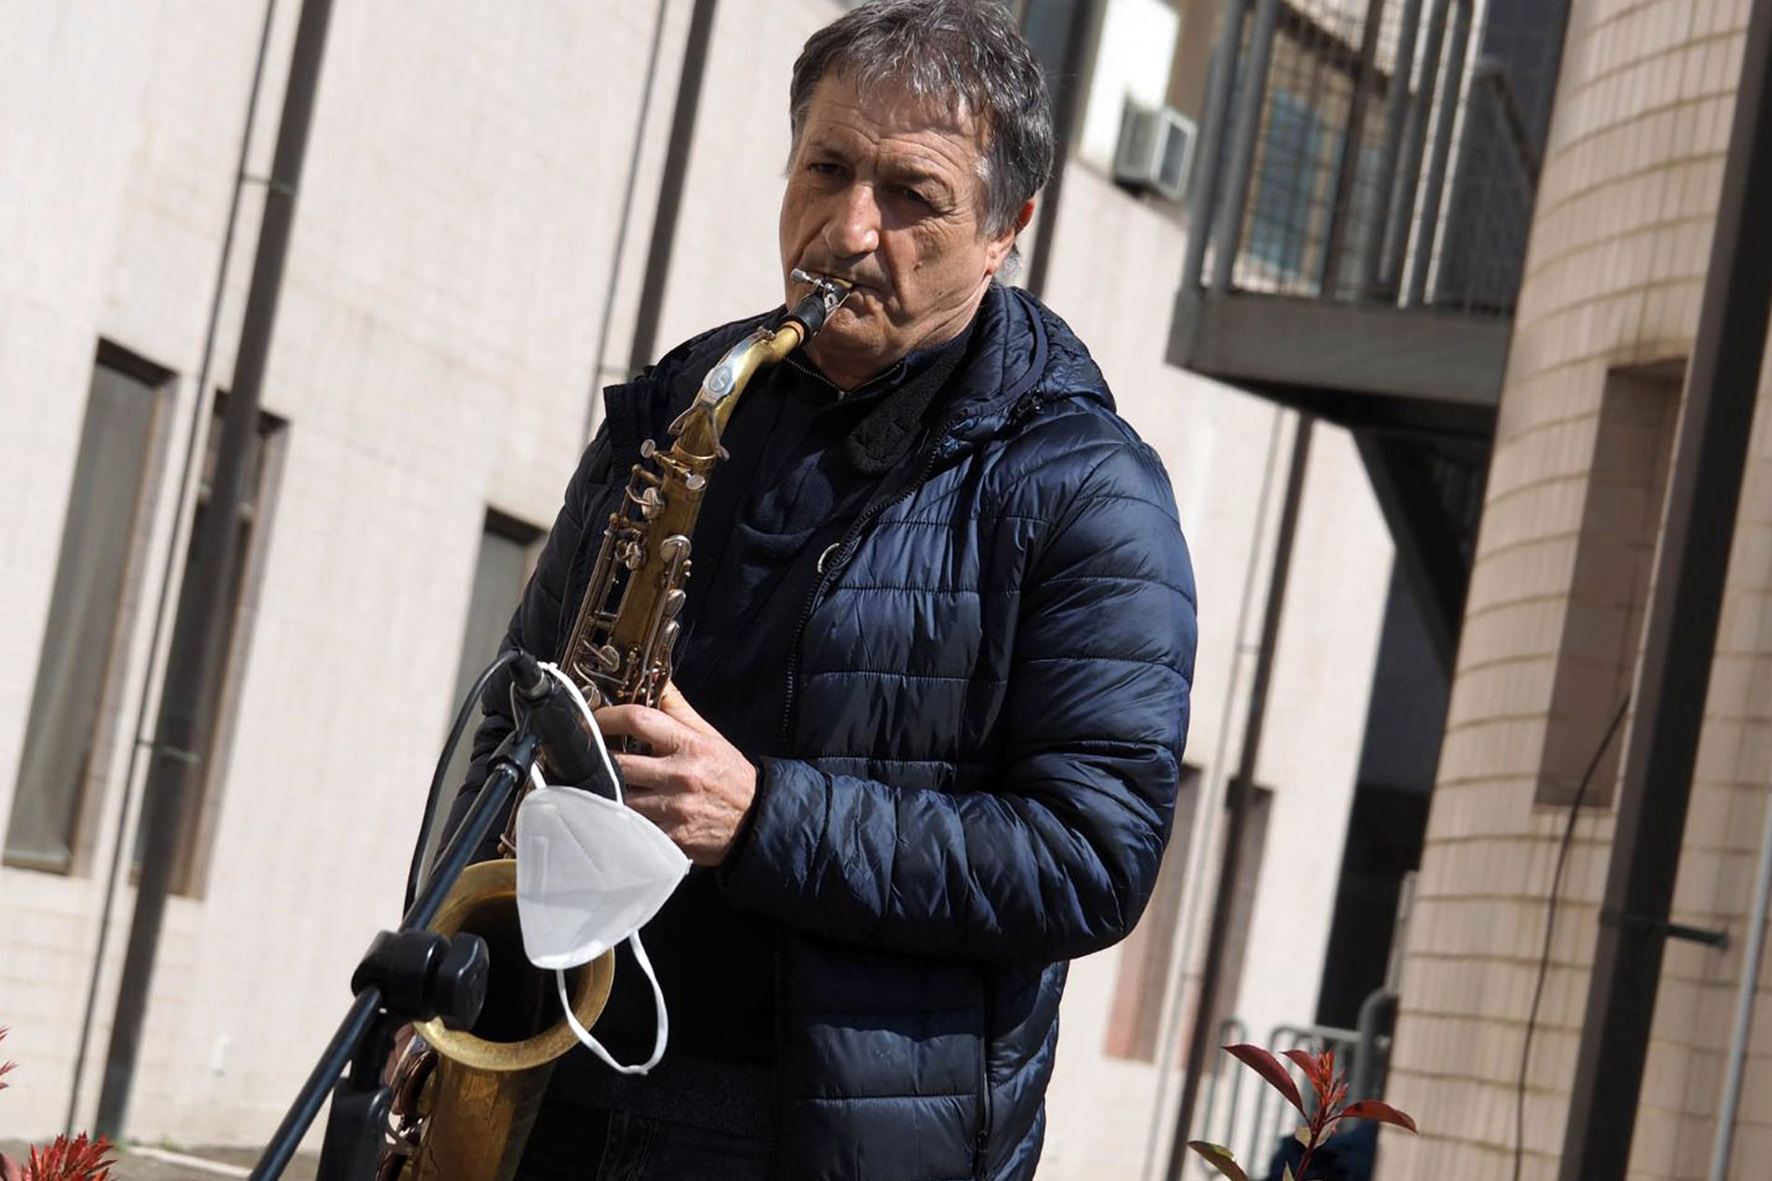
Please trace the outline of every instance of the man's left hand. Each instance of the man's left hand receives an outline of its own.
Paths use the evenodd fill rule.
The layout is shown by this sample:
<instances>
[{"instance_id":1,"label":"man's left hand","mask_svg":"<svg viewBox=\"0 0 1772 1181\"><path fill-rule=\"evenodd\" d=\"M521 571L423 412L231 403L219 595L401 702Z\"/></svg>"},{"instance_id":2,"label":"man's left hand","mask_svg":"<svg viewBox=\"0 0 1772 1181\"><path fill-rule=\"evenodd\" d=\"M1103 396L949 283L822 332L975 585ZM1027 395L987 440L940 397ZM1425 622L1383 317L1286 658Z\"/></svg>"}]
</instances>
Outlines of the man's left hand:
<instances>
[{"instance_id":1,"label":"man's left hand","mask_svg":"<svg viewBox=\"0 0 1772 1181\"><path fill-rule=\"evenodd\" d=\"M755 797L758 773L754 765L693 709L674 685L667 685L656 709L630 704L597 709L594 717L606 738L633 738L647 747L647 754L613 752L625 782L625 802L653 822L697 865L712 866L722 864Z\"/></svg>"}]
</instances>

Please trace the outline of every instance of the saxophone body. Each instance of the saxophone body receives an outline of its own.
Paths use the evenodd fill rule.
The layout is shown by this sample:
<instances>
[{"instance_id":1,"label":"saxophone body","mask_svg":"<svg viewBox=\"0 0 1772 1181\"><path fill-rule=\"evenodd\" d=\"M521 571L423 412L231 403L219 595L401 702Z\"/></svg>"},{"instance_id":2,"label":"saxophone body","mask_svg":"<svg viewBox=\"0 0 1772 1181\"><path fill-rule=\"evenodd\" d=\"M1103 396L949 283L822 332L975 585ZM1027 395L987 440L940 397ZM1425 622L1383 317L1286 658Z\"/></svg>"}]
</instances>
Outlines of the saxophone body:
<instances>
[{"instance_id":1,"label":"saxophone body","mask_svg":"<svg viewBox=\"0 0 1772 1181\"><path fill-rule=\"evenodd\" d=\"M514 855L468 866L442 906L431 928L448 937L468 931L486 938L492 965L487 1000L472 1030L449 1030L439 1020L421 1024L392 1081L396 1109L378 1181L508 1181L514 1175L556 1060L578 1043L571 1029L557 1014L552 975L528 964L517 919ZM656 704L671 675L673 650L691 568L691 539L713 468L727 456L719 439L748 383L761 368L778 363L816 334L848 293L848 284L795 271L793 277L813 287L777 329L760 328L732 347L706 375L693 402L669 428L670 446L662 451L649 439L631 471L621 504L609 519L592 574L558 663L594 708L607 704ZM567 975L574 1016L588 1029L602 1012L613 975L613 951ZM515 807L504 848L512 851Z\"/></svg>"},{"instance_id":2,"label":"saxophone body","mask_svg":"<svg viewBox=\"0 0 1772 1181\"><path fill-rule=\"evenodd\" d=\"M650 439L641 448L643 463L634 465L621 509L612 513L591 578L560 663L592 705L634 703L655 706L671 674L673 650L690 570L691 538L712 470L726 455L719 441L744 389L759 369L778 363L813 335L847 294L844 285L794 272L813 284L815 292L798 303L779 329L760 328L731 348L705 377L694 401L669 428L673 444L661 452Z\"/></svg>"}]
</instances>

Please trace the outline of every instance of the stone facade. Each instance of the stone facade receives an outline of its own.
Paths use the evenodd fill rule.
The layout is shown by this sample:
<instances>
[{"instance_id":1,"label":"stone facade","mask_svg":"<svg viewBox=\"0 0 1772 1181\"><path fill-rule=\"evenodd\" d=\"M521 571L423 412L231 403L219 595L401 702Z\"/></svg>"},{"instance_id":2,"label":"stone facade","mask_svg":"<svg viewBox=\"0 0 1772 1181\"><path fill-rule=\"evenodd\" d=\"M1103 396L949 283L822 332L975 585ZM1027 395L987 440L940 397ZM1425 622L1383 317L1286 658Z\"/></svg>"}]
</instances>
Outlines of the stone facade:
<instances>
[{"instance_id":1,"label":"stone facade","mask_svg":"<svg viewBox=\"0 0 1772 1181\"><path fill-rule=\"evenodd\" d=\"M1410 932L1389 1098L1418 1118L1422 1137L1386 1136L1380 1176L1393 1178L1510 1176L1521 1051L1545 932L1552 874L1573 791L1631 685L1685 363L1693 346L1742 52L1746 0L1578 0L1573 6L1511 352L1449 716ZM1772 598L1772 443L1761 420L1753 434L1674 905L1674 922L1742 929L1772 763ZM1708 1155L1741 951L1668 943L1632 1157L1631 1178L1701 1177ZM1608 860L1621 732L1590 787L1564 876L1524 1096L1524 1177L1556 1176ZM1755 1175L1772 1140L1772 1092L1752 1082L1772 1058L1772 1042L1757 1034L1735 1157L1739 1176Z\"/></svg>"}]
</instances>

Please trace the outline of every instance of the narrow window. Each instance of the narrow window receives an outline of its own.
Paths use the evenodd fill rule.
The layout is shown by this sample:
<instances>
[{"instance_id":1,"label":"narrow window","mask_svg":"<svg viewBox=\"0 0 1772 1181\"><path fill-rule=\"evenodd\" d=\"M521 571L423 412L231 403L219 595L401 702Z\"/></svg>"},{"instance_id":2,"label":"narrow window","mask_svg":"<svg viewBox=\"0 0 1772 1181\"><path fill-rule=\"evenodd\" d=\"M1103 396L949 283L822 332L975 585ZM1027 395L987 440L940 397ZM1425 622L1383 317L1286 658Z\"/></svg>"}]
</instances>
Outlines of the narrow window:
<instances>
[{"instance_id":1,"label":"narrow window","mask_svg":"<svg viewBox=\"0 0 1772 1181\"><path fill-rule=\"evenodd\" d=\"M1237 1014L1250 926L1261 872L1273 794L1269 789L1251 787L1247 818L1240 844L1236 878L1231 887L1230 908L1210 1026L1211 1046L1223 1044L1225 1038L1224 1023ZM1192 963L1185 990L1185 1016L1177 1032L1180 1055L1185 1056L1199 1005L1203 963ZM1205 1068L1209 1074L1221 1068L1223 1055L1210 1054ZM1214 868L1209 891L1217 891L1219 870ZM1204 925L1196 945L1203 950L1207 942ZM1202 916L1209 916L1213 898L1209 893ZM1230 817L1230 802L1227 798L1223 820L1227 827ZM1252 1032L1244 1030L1239 1038Z\"/></svg>"},{"instance_id":2,"label":"narrow window","mask_svg":"<svg viewBox=\"0 0 1772 1181\"><path fill-rule=\"evenodd\" d=\"M445 734L463 697L497 654L511 618L530 575L544 534L543 530L489 508L485 519L466 619L455 687L444 726ZM437 815L425 837L424 864L429 864L455 792L465 778L470 759L474 726L472 722L451 756ZM554 654L537 654L551 659Z\"/></svg>"},{"instance_id":3,"label":"narrow window","mask_svg":"<svg viewBox=\"0 0 1772 1181\"><path fill-rule=\"evenodd\" d=\"M6 864L58 873L72 872L107 754L116 733L120 665L133 612L124 609L140 566L135 560L157 424L171 374L103 342L96 358L67 508L61 546L6 836Z\"/></svg>"},{"instance_id":4,"label":"narrow window","mask_svg":"<svg viewBox=\"0 0 1772 1181\"><path fill-rule=\"evenodd\" d=\"M1241 844L1228 925L1210 1029L1215 1037L1227 1019L1236 1014L1240 993L1258 884L1260 879L1273 797L1272 790L1252 786ZM1216 1069L1223 1055L1215 1055L1209 1069ZM1190 1027L1184 1026L1181 1037L1186 1037Z\"/></svg>"},{"instance_id":5,"label":"narrow window","mask_svg":"<svg viewBox=\"0 0 1772 1181\"><path fill-rule=\"evenodd\" d=\"M1681 376L1658 371L1614 371L1606 379L1581 515L1571 585L1566 607L1535 801L1540 805L1572 805L1590 764L1595 769L1582 806L1610 807L1619 775L1622 731L1606 744L1598 764L1593 762L1610 722L1631 689L1638 659L1679 404Z\"/></svg>"},{"instance_id":6,"label":"narrow window","mask_svg":"<svg viewBox=\"0 0 1772 1181\"><path fill-rule=\"evenodd\" d=\"M1171 835L1150 900L1134 931L1122 942L1104 1052L1115 1057L1154 1061L1160 1036L1170 968L1185 889L1193 822L1198 801L1199 771L1184 767Z\"/></svg>"},{"instance_id":7,"label":"narrow window","mask_svg":"<svg viewBox=\"0 0 1772 1181\"><path fill-rule=\"evenodd\" d=\"M209 654L197 700L200 736L199 767L190 796L183 801L171 889L182 896L199 894L207 874L215 820L218 814L257 597L256 593L269 531L269 511L282 454L285 420L261 411L251 440L221 609L227 624ZM182 574L188 579L196 541L210 516L213 485L220 449L226 394L217 394L207 438L203 473L195 505ZM145 829L138 827L133 865L138 870L145 847Z\"/></svg>"}]
</instances>

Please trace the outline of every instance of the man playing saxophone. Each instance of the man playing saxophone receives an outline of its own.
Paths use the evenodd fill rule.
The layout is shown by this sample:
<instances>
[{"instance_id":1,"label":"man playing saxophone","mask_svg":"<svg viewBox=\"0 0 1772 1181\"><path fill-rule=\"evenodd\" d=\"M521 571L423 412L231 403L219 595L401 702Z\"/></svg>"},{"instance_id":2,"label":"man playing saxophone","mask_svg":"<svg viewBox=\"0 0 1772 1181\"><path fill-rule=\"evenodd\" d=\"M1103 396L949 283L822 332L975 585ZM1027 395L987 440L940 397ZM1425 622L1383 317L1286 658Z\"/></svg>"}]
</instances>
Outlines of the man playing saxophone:
<instances>
[{"instance_id":1,"label":"man playing saxophone","mask_svg":"<svg viewBox=\"0 0 1772 1181\"><path fill-rule=\"evenodd\" d=\"M1028 1178L1038 1161L1067 960L1109 945L1131 930L1151 891L1170 824L1186 732L1195 640L1193 579L1167 479L1155 455L1120 418L1089 352L1053 311L1000 281L1053 162L1049 101L1036 59L1000 5L979 0L881 0L849 12L808 40L790 81L791 154L778 229L787 303L807 294L794 269L854 286L811 343L756 376L728 424L695 531L673 681L655 708L627 703L598 710L598 726L643 753L618 753L629 805L657 824L697 866L644 933L669 1010L670 1051L648 1076L620 1076L579 1051L560 1061L518 1175L527 1178ZM606 397L607 420L582 460L506 642L556 659L586 588L605 525L648 438L661 444L711 365L777 311L698 335ZM643 1058L655 1035L652 994L624 958L596 1035L624 1062ZM510 727L507 677L491 687L458 815Z\"/></svg>"}]
</instances>

